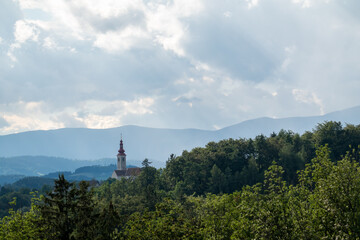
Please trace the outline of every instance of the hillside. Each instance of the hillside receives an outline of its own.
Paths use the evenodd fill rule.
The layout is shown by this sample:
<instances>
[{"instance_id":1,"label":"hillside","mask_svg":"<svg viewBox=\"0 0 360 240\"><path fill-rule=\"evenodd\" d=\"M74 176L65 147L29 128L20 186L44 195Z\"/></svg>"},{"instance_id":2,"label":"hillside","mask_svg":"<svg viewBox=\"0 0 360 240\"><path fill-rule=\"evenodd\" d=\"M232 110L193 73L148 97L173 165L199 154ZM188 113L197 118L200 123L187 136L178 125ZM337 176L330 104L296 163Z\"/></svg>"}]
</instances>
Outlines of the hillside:
<instances>
[{"instance_id":1,"label":"hillside","mask_svg":"<svg viewBox=\"0 0 360 240\"><path fill-rule=\"evenodd\" d=\"M101 159L93 161L82 161L56 157L36 156L21 156L17 157L0 158L0 185L7 183L12 183L26 176L41 176L49 178L57 178L59 173L59 172L68 173L71 180L89 180L94 179L102 180L107 179L115 168L116 159ZM141 166L141 162L129 160L128 163L128 167Z\"/></svg>"},{"instance_id":2,"label":"hillside","mask_svg":"<svg viewBox=\"0 0 360 240\"><path fill-rule=\"evenodd\" d=\"M93 160L103 158L115 159L117 153L120 136L121 133L124 138L125 148L128 158L139 163L145 158L151 159L155 165L162 167L172 152L178 156L185 150L190 150L195 147L201 147L210 142L230 138L251 138L261 134L268 135L273 132L277 132L281 129L290 130L294 132L302 133L307 130L311 131L317 124L328 120L341 121L344 125L345 123L360 124L360 106L353 108L324 115L325 116L303 117L285 118L281 119L261 118L247 121L215 131L192 129L160 129L135 126L124 126L116 128L106 129L87 129L83 128L73 129L72 128L44 131L34 131L0 136L0 157L11 157L27 155L30 156L53 156L77 160ZM17 174L15 171L7 174ZM0 168L0 172L7 171Z\"/></svg>"},{"instance_id":3,"label":"hillside","mask_svg":"<svg viewBox=\"0 0 360 240\"><path fill-rule=\"evenodd\" d=\"M109 174L113 166L81 167L73 173L67 172L60 176L56 172L43 177L27 177L13 184L0 188L0 217L8 215L0 224L0 232L5 239L11 239L18 232L13 229L31 229L31 233L39 233L32 239L40 239L45 235L49 239L55 239L44 227L50 226L67 234L87 233L73 239L94 239L95 235L102 239L108 239L115 234L114 239L326 239L329 235L341 239L352 239L360 234L359 220L360 212L359 197L360 185L359 148L350 148L360 143L360 126L348 125L343 128L339 122L327 122L318 125L313 131L300 134L282 130L267 137L259 135L252 139L230 139L208 143L206 147L185 151L178 157L171 156L164 169L157 169L144 162L140 175L135 178L124 178L119 181L112 179L102 181L78 182L72 185L73 177L77 180L82 176ZM40 193L46 193L40 202L35 201L37 208L30 208L31 191L34 187ZM11 209L15 206L7 204L15 198L17 202L15 210L20 209L15 215ZM63 222L58 219L67 221L72 228L64 230ZM41 219L45 223L39 227L37 219ZM59 176L54 182L49 178ZM27 235L17 239L27 239Z\"/></svg>"}]
</instances>

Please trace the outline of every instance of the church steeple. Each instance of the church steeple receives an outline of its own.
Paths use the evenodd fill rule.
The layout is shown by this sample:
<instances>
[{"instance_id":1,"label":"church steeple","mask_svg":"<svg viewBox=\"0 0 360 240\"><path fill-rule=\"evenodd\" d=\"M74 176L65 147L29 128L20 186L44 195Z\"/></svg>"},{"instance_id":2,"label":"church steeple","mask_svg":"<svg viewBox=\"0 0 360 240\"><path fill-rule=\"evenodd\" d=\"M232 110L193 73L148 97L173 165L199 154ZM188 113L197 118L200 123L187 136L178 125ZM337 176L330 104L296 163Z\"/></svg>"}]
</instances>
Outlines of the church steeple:
<instances>
[{"instance_id":1,"label":"church steeple","mask_svg":"<svg viewBox=\"0 0 360 240\"><path fill-rule=\"evenodd\" d=\"M123 141L121 137L120 144L120 149L118 151L120 156L121 155L126 156L125 151L123 147Z\"/></svg>"},{"instance_id":2,"label":"church steeple","mask_svg":"<svg viewBox=\"0 0 360 240\"><path fill-rule=\"evenodd\" d=\"M120 145L120 149L118 150L117 159L117 170L126 170L126 156L125 151L123 147L123 142L122 137L121 135Z\"/></svg>"},{"instance_id":3,"label":"church steeple","mask_svg":"<svg viewBox=\"0 0 360 240\"><path fill-rule=\"evenodd\" d=\"M120 147L118 151L117 158L117 169L115 170L114 171L111 177L115 179L119 180L122 178L133 178L138 177L141 171L141 168L136 167L128 168L127 170L126 165L126 157L122 135L121 136L120 143Z\"/></svg>"}]
</instances>

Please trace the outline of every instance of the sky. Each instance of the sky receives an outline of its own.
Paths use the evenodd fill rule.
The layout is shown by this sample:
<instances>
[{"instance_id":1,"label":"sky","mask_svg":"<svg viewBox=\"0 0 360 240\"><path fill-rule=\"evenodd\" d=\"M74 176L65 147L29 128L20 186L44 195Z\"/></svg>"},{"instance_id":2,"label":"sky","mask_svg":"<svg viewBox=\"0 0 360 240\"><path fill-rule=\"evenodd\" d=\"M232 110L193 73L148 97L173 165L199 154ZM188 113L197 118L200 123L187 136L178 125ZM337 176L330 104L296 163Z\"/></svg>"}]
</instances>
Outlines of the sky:
<instances>
[{"instance_id":1,"label":"sky","mask_svg":"<svg viewBox=\"0 0 360 240\"><path fill-rule=\"evenodd\" d=\"M71 0L0 0L0 135L36 130L82 127L91 128L108 128L130 125L161 128L182 128L218 129L247 120L262 117L276 118L319 115L360 105L360 0L194 0Z\"/></svg>"}]
</instances>

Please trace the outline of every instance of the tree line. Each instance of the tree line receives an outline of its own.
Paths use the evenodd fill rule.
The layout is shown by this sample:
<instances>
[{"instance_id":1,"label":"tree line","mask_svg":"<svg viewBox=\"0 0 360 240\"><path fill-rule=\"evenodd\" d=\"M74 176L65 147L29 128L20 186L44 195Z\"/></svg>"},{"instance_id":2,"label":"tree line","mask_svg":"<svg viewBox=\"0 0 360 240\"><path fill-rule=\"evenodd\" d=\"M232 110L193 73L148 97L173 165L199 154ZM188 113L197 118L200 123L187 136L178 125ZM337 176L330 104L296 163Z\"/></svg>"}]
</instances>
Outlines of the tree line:
<instances>
[{"instance_id":1,"label":"tree line","mask_svg":"<svg viewBox=\"0 0 360 240\"><path fill-rule=\"evenodd\" d=\"M253 139L231 139L208 143L205 147L183 152L181 156L170 156L164 169L155 169L147 159L144 160L140 177L117 180L109 179L97 187L91 189L87 182L70 183L61 175L56 181L53 189L39 198L34 197L29 212L10 210L9 215L0 220L0 239L324 239L356 239L360 237L360 173L359 160L360 126L346 125L344 128L340 122L326 122L320 124L312 131L301 135L283 130L268 137L260 135Z\"/></svg>"}]
</instances>

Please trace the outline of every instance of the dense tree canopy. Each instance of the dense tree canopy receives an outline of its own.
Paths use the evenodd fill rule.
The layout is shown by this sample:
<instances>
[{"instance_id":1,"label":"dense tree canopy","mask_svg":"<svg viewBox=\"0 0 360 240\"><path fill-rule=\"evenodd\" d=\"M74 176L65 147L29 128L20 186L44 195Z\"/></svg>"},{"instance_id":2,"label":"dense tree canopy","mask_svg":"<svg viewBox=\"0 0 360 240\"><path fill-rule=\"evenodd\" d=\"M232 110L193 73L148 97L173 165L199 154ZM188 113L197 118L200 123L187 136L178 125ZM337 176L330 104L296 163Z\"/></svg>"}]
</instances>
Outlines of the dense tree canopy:
<instances>
[{"instance_id":1,"label":"dense tree canopy","mask_svg":"<svg viewBox=\"0 0 360 240\"><path fill-rule=\"evenodd\" d=\"M231 139L208 143L205 147L183 152L181 156L170 156L164 169L155 169L145 158L140 176L133 178L124 178L118 181L111 179L103 182L100 187L90 188L88 182L70 183L62 175L55 182L55 187L40 199L33 198L30 209L16 209L15 200L10 199L12 208L7 216L0 221L0 239L358 239L360 235L360 169L359 162L360 126L348 125L344 128L339 122L326 122L318 125L312 132L307 132L302 135L283 130L268 137L261 135L253 139ZM4 196L9 195L9 190L3 187L0 192Z\"/></svg>"}]
</instances>

